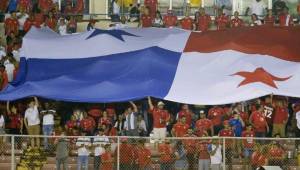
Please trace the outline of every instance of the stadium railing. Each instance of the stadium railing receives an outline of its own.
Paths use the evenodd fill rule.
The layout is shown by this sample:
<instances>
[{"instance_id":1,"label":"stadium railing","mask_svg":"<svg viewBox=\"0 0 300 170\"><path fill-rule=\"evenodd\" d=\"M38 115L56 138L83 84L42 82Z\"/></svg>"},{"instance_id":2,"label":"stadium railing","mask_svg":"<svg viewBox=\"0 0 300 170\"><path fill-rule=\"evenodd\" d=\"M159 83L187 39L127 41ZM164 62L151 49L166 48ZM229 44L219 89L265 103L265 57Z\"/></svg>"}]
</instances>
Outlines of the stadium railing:
<instances>
[{"instance_id":1,"label":"stadium railing","mask_svg":"<svg viewBox=\"0 0 300 170\"><path fill-rule=\"evenodd\" d=\"M152 137L140 137L118 136L114 137L94 136L83 136L90 140L90 146L86 142L86 147L89 153L88 162L89 169L94 169L95 159L95 150L98 146L97 154L103 154L106 149L109 154L103 155L101 166L110 169L169 169L200 169L199 166L205 166L205 162L209 166L220 161L218 165L214 164L214 168L233 170L252 169L259 166L278 167L285 170L295 170L299 169L300 151L298 154L298 147L300 142L300 138L264 138L218 137L198 137L166 138L163 140L158 140ZM56 165L57 159L57 152L62 152L62 150L57 151L58 142L66 142L68 149L66 161L68 169L77 169L78 163L78 147L82 147L82 141L78 141L83 137L77 136L50 136L10 135L0 135L0 169L22 170L25 169L38 169L49 170L57 169ZM31 139L39 139L41 144L39 148L30 148ZM48 138L48 147L44 148L44 140ZM211 155L215 155L214 160L209 161ZM215 146L219 146L217 150Z\"/></svg>"}]
</instances>

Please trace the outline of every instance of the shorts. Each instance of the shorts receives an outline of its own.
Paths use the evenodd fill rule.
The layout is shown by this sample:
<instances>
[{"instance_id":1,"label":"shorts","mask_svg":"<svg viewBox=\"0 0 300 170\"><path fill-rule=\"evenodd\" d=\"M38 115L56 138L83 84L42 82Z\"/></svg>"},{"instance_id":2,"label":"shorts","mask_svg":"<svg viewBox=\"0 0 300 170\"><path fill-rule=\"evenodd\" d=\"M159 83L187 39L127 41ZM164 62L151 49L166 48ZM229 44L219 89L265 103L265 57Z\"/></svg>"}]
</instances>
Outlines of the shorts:
<instances>
[{"instance_id":1,"label":"shorts","mask_svg":"<svg viewBox=\"0 0 300 170\"><path fill-rule=\"evenodd\" d=\"M38 124L39 125L34 125L28 126L28 134L31 135L40 135L40 125Z\"/></svg>"},{"instance_id":2,"label":"shorts","mask_svg":"<svg viewBox=\"0 0 300 170\"><path fill-rule=\"evenodd\" d=\"M165 139L166 135L166 128L154 128L153 131L153 136L155 140L155 141L159 141L159 140L163 141Z\"/></svg>"}]
</instances>

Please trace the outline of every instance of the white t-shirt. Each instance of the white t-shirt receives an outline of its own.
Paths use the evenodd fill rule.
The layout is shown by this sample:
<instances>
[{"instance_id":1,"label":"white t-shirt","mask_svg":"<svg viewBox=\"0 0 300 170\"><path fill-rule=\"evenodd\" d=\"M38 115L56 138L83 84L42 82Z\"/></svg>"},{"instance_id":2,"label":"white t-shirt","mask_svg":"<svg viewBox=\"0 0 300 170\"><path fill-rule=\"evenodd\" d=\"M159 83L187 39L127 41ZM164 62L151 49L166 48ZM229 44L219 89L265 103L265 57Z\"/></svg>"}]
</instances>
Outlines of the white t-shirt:
<instances>
[{"instance_id":1,"label":"white t-shirt","mask_svg":"<svg viewBox=\"0 0 300 170\"><path fill-rule=\"evenodd\" d=\"M102 136L97 135L94 139L93 142L94 145L103 144L108 144L109 142L109 141L108 137L104 135Z\"/></svg>"},{"instance_id":2,"label":"white t-shirt","mask_svg":"<svg viewBox=\"0 0 300 170\"><path fill-rule=\"evenodd\" d=\"M95 147L94 154L94 156L101 156L105 151L105 149L103 147L99 146L97 147Z\"/></svg>"},{"instance_id":3,"label":"white t-shirt","mask_svg":"<svg viewBox=\"0 0 300 170\"><path fill-rule=\"evenodd\" d=\"M259 2L258 2L255 0L253 0L251 6L251 14L256 14L260 19L262 14L263 16L264 14L264 12L266 8L266 6L262 0Z\"/></svg>"},{"instance_id":4,"label":"white t-shirt","mask_svg":"<svg viewBox=\"0 0 300 170\"><path fill-rule=\"evenodd\" d=\"M120 14L120 7L115 1L113 4L113 14L118 15Z\"/></svg>"},{"instance_id":5,"label":"white t-shirt","mask_svg":"<svg viewBox=\"0 0 300 170\"><path fill-rule=\"evenodd\" d=\"M28 108L25 112L25 114L24 118L27 119L29 127L30 126L36 125L40 124L39 114L37 106L32 107L34 108Z\"/></svg>"},{"instance_id":6,"label":"white t-shirt","mask_svg":"<svg viewBox=\"0 0 300 170\"><path fill-rule=\"evenodd\" d=\"M3 128L4 130L5 119L4 121L4 117L5 116L1 115L0 120L0 128Z\"/></svg>"},{"instance_id":7,"label":"white t-shirt","mask_svg":"<svg viewBox=\"0 0 300 170\"><path fill-rule=\"evenodd\" d=\"M90 146L91 145L90 140L90 138L85 137L81 137L77 139L76 146L81 146L82 144L85 146L78 148L78 156L88 156L90 153L88 149L87 150L87 146Z\"/></svg>"},{"instance_id":8,"label":"white t-shirt","mask_svg":"<svg viewBox=\"0 0 300 170\"><path fill-rule=\"evenodd\" d=\"M43 117L43 125L54 125L54 118L53 114L45 114Z\"/></svg>"},{"instance_id":9,"label":"white t-shirt","mask_svg":"<svg viewBox=\"0 0 300 170\"><path fill-rule=\"evenodd\" d=\"M220 144L218 148L215 153L215 154L210 156L211 160L211 164L221 164L222 162L222 158L221 147ZM212 145L212 151L216 149L217 146L213 144Z\"/></svg>"},{"instance_id":10,"label":"white t-shirt","mask_svg":"<svg viewBox=\"0 0 300 170\"><path fill-rule=\"evenodd\" d=\"M5 69L7 73L8 78L8 82L11 82L13 79L15 67L12 63L8 62L5 64Z\"/></svg>"},{"instance_id":11,"label":"white t-shirt","mask_svg":"<svg viewBox=\"0 0 300 170\"><path fill-rule=\"evenodd\" d=\"M21 16L18 20L19 25L19 29L22 30L23 30L23 29L25 22L29 16L27 15L29 14L23 14L23 15L20 13L18 13L17 16Z\"/></svg>"},{"instance_id":12,"label":"white t-shirt","mask_svg":"<svg viewBox=\"0 0 300 170\"><path fill-rule=\"evenodd\" d=\"M298 129L300 129L300 111L298 111L297 113L296 111L296 115L297 125Z\"/></svg>"},{"instance_id":13,"label":"white t-shirt","mask_svg":"<svg viewBox=\"0 0 300 170\"><path fill-rule=\"evenodd\" d=\"M58 33L61 35L67 35L67 25L66 24L64 25L59 25L58 29Z\"/></svg>"}]
</instances>

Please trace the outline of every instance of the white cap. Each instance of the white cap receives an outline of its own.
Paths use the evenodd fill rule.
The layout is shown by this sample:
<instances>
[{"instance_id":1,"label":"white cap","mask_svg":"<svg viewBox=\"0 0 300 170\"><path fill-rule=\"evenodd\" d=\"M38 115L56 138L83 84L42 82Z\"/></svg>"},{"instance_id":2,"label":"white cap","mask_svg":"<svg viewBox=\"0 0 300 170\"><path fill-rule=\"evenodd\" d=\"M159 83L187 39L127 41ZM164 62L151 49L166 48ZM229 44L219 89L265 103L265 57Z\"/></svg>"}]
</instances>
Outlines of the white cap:
<instances>
[{"instance_id":1,"label":"white cap","mask_svg":"<svg viewBox=\"0 0 300 170\"><path fill-rule=\"evenodd\" d=\"M204 114L204 110L200 110L201 115L203 112Z\"/></svg>"},{"instance_id":2,"label":"white cap","mask_svg":"<svg viewBox=\"0 0 300 170\"><path fill-rule=\"evenodd\" d=\"M161 101L159 101L157 105L159 106L162 105L166 105Z\"/></svg>"}]
</instances>

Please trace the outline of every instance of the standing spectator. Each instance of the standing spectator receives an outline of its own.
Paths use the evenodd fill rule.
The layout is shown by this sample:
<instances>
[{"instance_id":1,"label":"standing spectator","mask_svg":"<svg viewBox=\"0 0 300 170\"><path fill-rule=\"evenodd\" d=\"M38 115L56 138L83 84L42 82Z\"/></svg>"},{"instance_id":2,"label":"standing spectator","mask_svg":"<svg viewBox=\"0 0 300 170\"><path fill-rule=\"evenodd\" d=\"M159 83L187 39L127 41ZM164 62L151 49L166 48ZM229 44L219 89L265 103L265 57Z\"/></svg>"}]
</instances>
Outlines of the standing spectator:
<instances>
[{"instance_id":1,"label":"standing spectator","mask_svg":"<svg viewBox=\"0 0 300 170\"><path fill-rule=\"evenodd\" d=\"M138 141L137 152L137 160L138 168L142 170L150 170L152 169L151 164L151 151L147 148L145 146L145 141L142 139Z\"/></svg>"},{"instance_id":2,"label":"standing spectator","mask_svg":"<svg viewBox=\"0 0 300 170\"><path fill-rule=\"evenodd\" d=\"M288 121L289 114L288 112L288 108L285 107L282 100L278 100L277 103L277 105L275 109L275 113L273 121L273 127L272 136L276 135L274 134L278 134L282 137L286 137L285 133L287 121Z\"/></svg>"},{"instance_id":3,"label":"standing spectator","mask_svg":"<svg viewBox=\"0 0 300 170\"><path fill-rule=\"evenodd\" d=\"M245 125L244 121L243 120L237 112L234 112L233 115L233 119L232 117L229 121L229 123L233 130L236 137L241 137L242 131Z\"/></svg>"},{"instance_id":4,"label":"standing spectator","mask_svg":"<svg viewBox=\"0 0 300 170\"><path fill-rule=\"evenodd\" d=\"M105 148L105 152L101 155L101 170L113 170L113 160L111 152L111 146L108 144L107 144L103 147Z\"/></svg>"},{"instance_id":5,"label":"standing spectator","mask_svg":"<svg viewBox=\"0 0 300 170\"><path fill-rule=\"evenodd\" d=\"M163 17L164 26L167 28L174 27L177 25L177 16L175 15L173 15L173 11L172 10L168 10L167 13L168 14Z\"/></svg>"},{"instance_id":6,"label":"standing spectator","mask_svg":"<svg viewBox=\"0 0 300 170\"><path fill-rule=\"evenodd\" d=\"M158 4L158 0L145 0L144 2L144 6L148 8L149 8L149 13L152 18L155 18L156 13Z\"/></svg>"},{"instance_id":7,"label":"standing spectator","mask_svg":"<svg viewBox=\"0 0 300 170\"><path fill-rule=\"evenodd\" d=\"M195 167L196 162L195 157L195 150L196 140L194 139L185 139L184 138L183 143L185 147L185 149L187 153L186 158L187 156L188 166L189 164L188 169L194 169ZM197 136L193 134L193 129L189 128L191 129L188 129L188 133L183 137L189 137L193 138Z\"/></svg>"},{"instance_id":8,"label":"standing spectator","mask_svg":"<svg viewBox=\"0 0 300 170\"><path fill-rule=\"evenodd\" d=\"M230 139L226 139L225 142L226 158L225 156L226 162L230 165L231 165L232 159L234 153L233 150L233 146L235 146L235 141ZM228 122L227 120L223 122L224 126L224 130L223 128L219 133L219 136L222 137L234 137L234 133L229 124L229 120Z\"/></svg>"},{"instance_id":9,"label":"standing spectator","mask_svg":"<svg viewBox=\"0 0 300 170\"><path fill-rule=\"evenodd\" d=\"M89 135L92 135L96 127L96 125L95 121L92 117L88 116L86 112L84 112L84 117L80 122L80 126L81 130L85 132Z\"/></svg>"},{"instance_id":10,"label":"standing spectator","mask_svg":"<svg viewBox=\"0 0 300 170\"><path fill-rule=\"evenodd\" d=\"M10 35L12 32L14 35L18 35L19 25L19 21L18 23L16 12L12 12L10 17L6 19L4 24L5 30L5 35Z\"/></svg>"},{"instance_id":11,"label":"standing spectator","mask_svg":"<svg viewBox=\"0 0 300 170\"><path fill-rule=\"evenodd\" d=\"M251 14L256 14L256 17L257 15L259 19L262 19L262 17L264 14L264 13L267 9L267 7L265 3L263 2L265 1L259 0L252 0L252 4L251 2L250 8L249 6L246 10L246 14L247 16L250 10L251 12Z\"/></svg>"},{"instance_id":12,"label":"standing spectator","mask_svg":"<svg viewBox=\"0 0 300 170\"><path fill-rule=\"evenodd\" d=\"M158 10L156 13L156 15L153 21L153 27L162 27L163 26L163 22L161 14Z\"/></svg>"},{"instance_id":13,"label":"standing spectator","mask_svg":"<svg viewBox=\"0 0 300 170\"><path fill-rule=\"evenodd\" d=\"M74 16L71 16L69 21L67 25L67 33L72 34L72 33L76 33L77 31L77 22Z\"/></svg>"},{"instance_id":14,"label":"standing spectator","mask_svg":"<svg viewBox=\"0 0 300 170\"><path fill-rule=\"evenodd\" d=\"M139 135L140 136L146 136L148 132L147 131L146 124L144 120L142 115L138 115L137 120L137 127Z\"/></svg>"},{"instance_id":15,"label":"standing spectator","mask_svg":"<svg viewBox=\"0 0 300 170\"><path fill-rule=\"evenodd\" d=\"M43 130L43 134L44 136L48 136L52 135L54 128L54 113L57 112L53 109L50 109L50 106L48 102L46 102L44 108L45 109L40 112L43 117L43 125L42 123ZM44 137L44 149L46 150L50 149L48 147L48 137Z\"/></svg>"},{"instance_id":16,"label":"standing spectator","mask_svg":"<svg viewBox=\"0 0 300 170\"><path fill-rule=\"evenodd\" d=\"M47 26L54 31L56 31L57 27L57 21L55 17L54 17L52 12L49 12L48 16L45 21L45 26Z\"/></svg>"},{"instance_id":17,"label":"standing spectator","mask_svg":"<svg viewBox=\"0 0 300 170\"><path fill-rule=\"evenodd\" d=\"M34 15L32 14L28 17L30 18L27 18L24 24L24 28L23 26L24 30L25 34L26 33L32 28L30 27L37 25L35 24Z\"/></svg>"},{"instance_id":18,"label":"standing spectator","mask_svg":"<svg viewBox=\"0 0 300 170\"><path fill-rule=\"evenodd\" d=\"M152 113L153 119L153 135L155 139L159 141L163 141L166 136L166 127L168 120L169 122L170 117L169 113L165 110L164 109L164 105L165 105L162 101L158 102L157 107L153 107L155 106L153 105L150 97L148 97L148 102L150 110L151 115Z\"/></svg>"},{"instance_id":19,"label":"standing spectator","mask_svg":"<svg viewBox=\"0 0 300 170\"><path fill-rule=\"evenodd\" d=\"M242 137L246 138L248 139L243 139L242 145L244 149L244 154L243 154L245 158L249 161L251 156L253 152L253 150L254 144L255 144L253 139L252 139L255 135L254 131L252 129L252 125L248 125L246 129L242 133Z\"/></svg>"},{"instance_id":20,"label":"standing spectator","mask_svg":"<svg viewBox=\"0 0 300 170\"><path fill-rule=\"evenodd\" d=\"M1 89L0 90L1 90L5 89L8 84L8 77L7 73L5 69L5 66L2 64L0 64L0 84L1 82L0 87Z\"/></svg>"},{"instance_id":21,"label":"standing spectator","mask_svg":"<svg viewBox=\"0 0 300 170\"><path fill-rule=\"evenodd\" d=\"M87 31L90 31L96 28L95 27L96 20L92 20L94 19L90 20L87 26Z\"/></svg>"},{"instance_id":22,"label":"standing spectator","mask_svg":"<svg viewBox=\"0 0 300 170\"><path fill-rule=\"evenodd\" d=\"M41 13L40 9L37 9L36 13L34 13L35 22L35 26L38 28L42 27L40 26L44 23L45 17L44 19L44 15L45 14Z\"/></svg>"},{"instance_id":23,"label":"standing spectator","mask_svg":"<svg viewBox=\"0 0 300 170\"><path fill-rule=\"evenodd\" d=\"M214 134L214 129L212 121L206 118L206 116L203 110L201 110L200 113L200 117L198 121L197 121L195 125L195 129L197 136L202 137L204 133L209 132L209 133L212 137Z\"/></svg>"},{"instance_id":24,"label":"standing spectator","mask_svg":"<svg viewBox=\"0 0 300 170\"><path fill-rule=\"evenodd\" d=\"M166 142L162 144L159 144L158 150L160 157L160 169L163 170L172 170L173 168L173 159L172 155L174 151L173 150L170 144L170 142L168 139L164 141Z\"/></svg>"},{"instance_id":25,"label":"standing spectator","mask_svg":"<svg viewBox=\"0 0 300 170\"><path fill-rule=\"evenodd\" d=\"M14 63L16 63L15 59L12 57L14 56L8 55L8 59L5 61L4 62L5 70L7 74L8 81L9 83L13 81L14 79L14 73L16 69Z\"/></svg>"},{"instance_id":26,"label":"standing spectator","mask_svg":"<svg viewBox=\"0 0 300 170\"><path fill-rule=\"evenodd\" d=\"M17 7L19 11L24 11L28 13L29 13L30 8L30 4L31 5L29 0L19 0L18 3L18 7Z\"/></svg>"},{"instance_id":27,"label":"standing spectator","mask_svg":"<svg viewBox=\"0 0 300 170\"><path fill-rule=\"evenodd\" d=\"M281 0L276 0L273 4L273 9L272 7L274 15L278 15L282 12L283 12L285 8L287 8L285 1Z\"/></svg>"},{"instance_id":28,"label":"standing spectator","mask_svg":"<svg viewBox=\"0 0 300 170\"><path fill-rule=\"evenodd\" d=\"M75 14L83 14L84 10L84 0L77 0L76 4L73 10Z\"/></svg>"},{"instance_id":29,"label":"standing spectator","mask_svg":"<svg viewBox=\"0 0 300 170\"><path fill-rule=\"evenodd\" d=\"M296 137L300 137L300 103L297 103L293 105L293 115L295 116L296 122L296 128L297 126L296 131Z\"/></svg>"},{"instance_id":30,"label":"standing spectator","mask_svg":"<svg viewBox=\"0 0 300 170\"><path fill-rule=\"evenodd\" d=\"M175 164L175 169L178 170L187 170L188 167L187 156L186 150L185 150L183 145L181 141L177 141L177 143L176 143L174 151L175 151L175 155L176 159Z\"/></svg>"},{"instance_id":31,"label":"standing spectator","mask_svg":"<svg viewBox=\"0 0 300 170\"><path fill-rule=\"evenodd\" d=\"M1 112L0 111L0 152L1 156L3 156L2 153L3 155L6 148L3 147L5 146L3 142L4 142L4 136L1 136L1 135L5 135L5 127L6 129L5 124L5 117L3 113Z\"/></svg>"},{"instance_id":32,"label":"standing spectator","mask_svg":"<svg viewBox=\"0 0 300 170\"><path fill-rule=\"evenodd\" d=\"M8 124L10 129L10 134L16 134L14 135L21 134L22 134L23 130L23 119L20 113L18 113L18 111L16 107L14 106L16 105L14 105L10 107L10 103L11 102L7 101L7 110L8 118L10 123Z\"/></svg>"},{"instance_id":33,"label":"standing spectator","mask_svg":"<svg viewBox=\"0 0 300 170\"><path fill-rule=\"evenodd\" d=\"M151 16L149 12L149 8L147 7L145 8L144 9L143 15L142 13L140 20L139 25L140 26L145 28L146 27L151 27L152 25L153 18Z\"/></svg>"},{"instance_id":34,"label":"standing spectator","mask_svg":"<svg viewBox=\"0 0 300 170\"><path fill-rule=\"evenodd\" d=\"M211 21L211 17L205 13L205 9L204 8L200 8L199 13L200 11L200 15L198 19L198 26L197 30L200 31L205 32L203 31L207 31L210 25Z\"/></svg>"},{"instance_id":35,"label":"standing spectator","mask_svg":"<svg viewBox=\"0 0 300 170\"><path fill-rule=\"evenodd\" d=\"M88 169L89 161L89 157L90 153L89 148L91 145L91 143L90 138L87 137L83 137L87 134L84 132L82 132L81 135L82 136L78 138L76 144L78 151L77 149L78 154L77 165L77 170L81 170L82 169L86 170Z\"/></svg>"},{"instance_id":36,"label":"standing spectator","mask_svg":"<svg viewBox=\"0 0 300 170\"><path fill-rule=\"evenodd\" d=\"M69 142L67 138L65 138L65 132L62 132L61 136L58 140L57 138L54 143L56 144L56 169L59 170L61 169L61 163L63 167L63 170L67 170L68 169L68 165L69 149Z\"/></svg>"},{"instance_id":37,"label":"standing spectator","mask_svg":"<svg viewBox=\"0 0 300 170\"><path fill-rule=\"evenodd\" d=\"M297 17L299 25L300 23L300 2L299 0L297 7L297 13L298 17Z\"/></svg>"},{"instance_id":38,"label":"standing spectator","mask_svg":"<svg viewBox=\"0 0 300 170\"><path fill-rule=\"evenodd\" d=\"M269 159L269 165L272 166L278 166L282 168L284 168L283 166L285 162L284 163L285 153L284 148L277 143L276 142L278 141L273 141L273 142L269 147L268 153ZM279 135L278 135L279 137L281 136Z\"/></svg>"},{"instance_id":39,"label":"standing spectator","mask_svg":"<svg viewBox=\"0 0 300 170\"><path fill-rule=\"evenodd\" d=\"M103 111L102 116L99 120L99 124L102 125L111 126L112 125L112 121L110 117L108 117L107 111ZM125 127L125 124L124 125Z\"/></svg>"},{"instance_id":40,"label":"standing spectator","mask_svg":"<svg viewBox=\"0 0 300 170\"><path fill-rule=\"evenodd\" d=\"M24 26L25 22L29 16L29 15L25 13L25 10L20 10L19 14L18 12L17 14L19 29L19 34L20 36L24 36L25 35Z\"/></svg>"},{"instance_id":41,"label":"standing spectator","mask_svg":"<svg viewBox=\"0 0 300 170\"><path fill-rule=\"evenodd\" d=\"M292 26L294 25L293 21L293 17L289 14L288 9L287 7L283 9L283 12L281 12L278 18L279 18L279 26L283 27L286 26Z\"/></svg>"},{"instance_id":42,"label":"standing spectator","mask_svg":"<svg viewBox=\"0 0 300 170\"><path fill-rule=\"evenodd\" d=\"M209 145L209 151L211 163L211 170L221 170L222 158L222 146L220 144L221 141L217 139L213 139L212 144Z\"/></svg>"},{"instance_id":43,"label":"standing spectator","mask_svg":"<svg viewBox=\"0 0 300 170\"><path fill-rule=\"evenodd\" d=\"M9 0L7 11L10 13L17 11L18 4L18 0Z\"/></svg>"},{"instance_id":44,"label":"standing spectator","mask_svg":"<svg viewBox=\"0 0 300 170\"><path fill-rule=\"evenodd\" d=\"M196 149L198 154L198 160L199 158L198 165L198 170L209 170L210 162L210 156L208 148L208 144L209 144L207 140L202 140L204 139L200 140L196 145ZM207 135L202 136L204 137Z\"/></svg>"},{"instance_id":45,"label":"standing spectator","mask_svg":"<svg viewBox=\"0 0 300 170\"><path fill-rule=\"evenodd\" d=\"M185 16L180 22L181 26L182 29L189 30L193 30L193 19L189 16L189 12L187 10Z\"/></svg>"},{"instance_id":46,"label":"standing spectator","mask_svg":"<svg viewBox=\"0 0 300 170\"><path fill-rule=\"evenodd\" d=\"M221 107L215 106L213 108L209 109L208 116L208 120L209 118L212 122L214 129L214 135L218 134L219 132L222 128L222 122L224 114L224 110Z\"/></svg>"},{"instance_id":47,"label":"standing spectator","mask_svg":"<svg viewBox=\"0 0 300 170\"><path fill-rule=\"evenodd\" d=\"M60 35L67 35L67 26L64 18L61 18L59 21L59 25L57 30Z\"/></svg>"},{"instance_id":48,"label":"standing spectator","mask_svg":"<svg viewBox=\"0 0 300 170\"><path fill-rule=\"evenodd\" d=\"M239 18L239 12L235 11L234 13L234 17L233 20L232 18L230 22L231 28L236 27L240 27L244 26L244 24L243 20Z\"/></svg>"},{"instance_id":49,"label":"standing spectator","mask_svg":"<svg viewBox=\"0 0 300 170\"><path fill-rule=\"evenodd\" d=\"M263 106L263 112L269 128L268 134L267 132L266 136L268 137L272 137L273 126L273 122L274 116L275 105L273 101L273 96L272 94L269 98L269 96L265 98L264 104L263 102L259 102L259 104Z\"/></svg>"},{"instance_id":50,"label":"standing spectator","mask_svg":"<svg viewBox=\"0 0 300 170\"><path fill-rule=\"evenodd\" d=\"M41 11L45 14L46 14L52 9L53 5L53 1L51 0L38 0L38 6Z\"/></svg>"},{"instance_id":51,"label":"standing spectator","mask_svg":"<svg viewBox=\"0 0 300 170\"><path fill-rule=\"evenodd\" d=\"M0 13L5 13L7 9L9 1L10 0L1 0L0 3Z\"/></svg>"},{"instance_id":52,"label":"standing spectator","mask_svg":"<svg viewBox=\"0 0 300 170\"><path fill-rule=\"evenodd\" d=\"M109 140L104 134L104 131L103 130L99 130L99 132L96 137L95 137L93 141L94 151L94 168L95 170L99 170L100 169L101 161L101 156L105 151L106 150L102 147L106 144L108 144Z\"/></svg>"},{"instance_id":53,"label":"standing spectator","mask_svg":"<svg viewBox=\"0 0 300 170\"><path fill-rule=\"evenodd\" d=\"M112 0L112 6L113 10L112 8L113 12L112 10L111 21L114 22L120 22L120 7L118 3L119 0Z\"/></svg>"},{"instance_id":54,"label":"standing spectator","mask_svg":"<svg viewBox=\"0 0 300 170\"><path fill-rule=\"evenodd\" d=\"M267 26L274 26L275 18L272 13L272 10L270 9L269 8L268 13L265 18L264 20L264 24Z\"/></svg>"},{"instance_id":55,"label":"standing spectator","mask_svg":"<svg viewBox=\"0 0 300 170\"><path fill-rule=\"evenodd\" d=\"M118 133L118 136L122 136L125 135L124 129L125 131L124 125L125 127L125 122L123 118L123 114L120 114L119 116L118 114L118 118L116 122L115 121L114 129L115 127Z\"/></svg>"},{"instance_id":56,"label":"standing spectator","mask_svg":"<svg viewBox=\"0 0 300 170\"><path fill-rule=\"evenodd\" d=\"M252 167L256 168L259 167L263 166L268 165L268 160L266 156L267 152L268 154L267 147L265 146L260 146L258 145L255 152L254 151L251 157L251 163Z\"/></svg>"},{"instance_id":57,"label":"standing spectator","mask_svg":"<svg viewBox=\"0 0 300 170\"><path fill-rule=\"evenodd\" d=\"M172 130L171 134L172 132L172 136L177 137L182 137L187 134L187 132L189 128L189 124L186 123L186 117L184 116L183 115L173 127Z\"/></svg>"},{"instance_id":58,"label":"standing spectator","mask_svg":"<svg viewBox=\"0 0 300 170\"><path fill-rule=\"evenodd\" d=\"M252 124L254 128L255 136L256 137L265 137L267 132L269 131L269 127L265 116L262 111L263 111L263 107L260 105L256 105L256 111L253 112L250 116L249 120L250 124Z\"/></svg>"},{"instance_id":59,"label":"standing spectator","mask_svg":"<svg viewBox=\"0 0 300 170\"><path fill-rule=\"evenodd\" d=\"M27 129L29 135L40 135L40 122L39 113L38 109L39 105L38 99L35 97L34 96L34 101L31 101L28 105L28 107L25 112L24 121L25 126ZM40 145L40 138L35 138L31 137L31 147L34 148L35 146L39 147Z\"/></svg>"},{"instance_id":60,"label":"standing spectator","mask_svg":"<svg viewBox=\"0 0 300 170\"><path fill-rule=\"evenodd\" d=\"M217 30L225 30L229 22L229 20L228 16L226 16L225 12L224 14L222 9L221 9L218 10L218 15L215 20L215 22L217 26Z\"/></svg>"},{"instance_id":61,"label":"standing spectator","mask_svg":"<svg viewBox=\"0 0 300 170\"><path fill-rule=\"evenodd\" d=\"M232 0L216 0L216 4L215 8L218 10L220 10L221 8L223 14L224 13L227 15L231 15L232 13Z\"/></svg>"},{"instance_id":62,"label":"standing spectator","mask_svg":"<svg viewBox=\"0 0 300 170\"><path fill-rule=\"evenodd\" d=\"M128 114L126 116L125 127L126 131L126 135L129 136L139 136L137 124L137 120L138 110L136 105L132 102L130 102L131 106L128 107L126 111Z\"/></svg>"},{"instance_id":63,"label":"standing spectator","mask_svg":"<svg viewBox=\"0 0 300 170\"><path fill-rule=\"evenodd\" d=\"M121 144L118 146L120 147L119 152L120 155L117 155L118 153L116 148L115 153L116 157L119 156L120 166L121 169L127 170L131 170L133 167L132 165L134 162L135 161L133 157L134 157L134 154L133 145L129 144L127 138L123 137L125 138L121 138Z\"/></svg>"},{"instance_id":64,"label":"standing spectator","mask_svg":"<svg viewBox=\"0 0 300 170\"><path fill-rule=\"evenodd\" d=\"M183 104L181 107L181 111L178 112L180 113L178 113L176 118L177 120L183 117L187 118L186 119L186 124L190 125L191 127L192 123L192 118L194 115L194 113L190 110L188 105L187 104Z\"/></svg>"}]
</instances>

